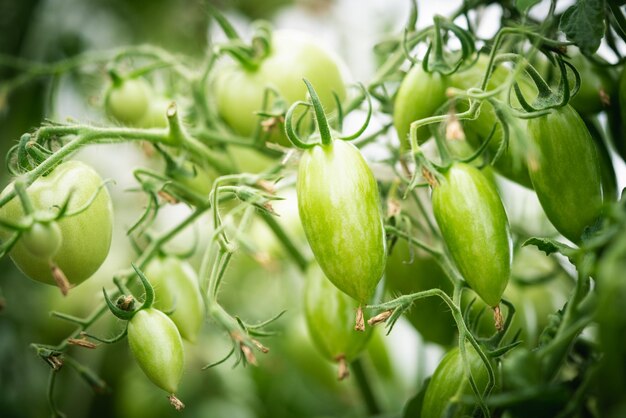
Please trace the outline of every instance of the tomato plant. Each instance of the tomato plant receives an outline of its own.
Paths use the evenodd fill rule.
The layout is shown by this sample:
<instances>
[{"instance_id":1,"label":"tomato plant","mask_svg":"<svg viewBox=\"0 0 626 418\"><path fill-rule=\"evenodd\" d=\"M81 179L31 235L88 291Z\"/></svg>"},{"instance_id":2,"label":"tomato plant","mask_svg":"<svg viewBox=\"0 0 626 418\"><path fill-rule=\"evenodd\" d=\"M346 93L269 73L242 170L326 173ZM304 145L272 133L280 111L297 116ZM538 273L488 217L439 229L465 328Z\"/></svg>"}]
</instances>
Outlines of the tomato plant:
<instances>
[{"instance_id":1,"label":"tomato plant","mask_svg":"<svg viewBox=\"0 0 626 418\"><path fill-rule=\"evenodd\" d=\"M532 188L523 152L524 144L520 141L527 129L525 120L515 119L507 129L511 137L507 146L494 164L494 168L502 175L528 188ZM489 141L487 148L488 152L488 157L493 158L497 155L504 140L504 132L493 105L486 101L481 104L480 112L477 118L468 120L464 124L464 130L467 140L473 147L478 148L485 142ZM462 89L466 89L479 86L488 64L486 59L479 59L473 66L466 70L455 73L452 77L451 84ZM490 90L494 90L507 80L509 73L501 66L495 69L486 88ZM523 77L519 82L526 95L533 95L533 88ZM459 105L460 111L467 105L461 101Z\"/></svg>"},{"instance_id":2,"label":"tomato plant","mask_svg":"<svg viewBox=\"0 0 626 418\"><path fill-rule=\"evenodd\" d=\"M174 394L177 390L183 372L184 360L182 341L175 324L162 312L153 308L138 310L129 322L128 327L128 341L134 356L141 368L153 383L170 394Z\"/></svg>"},{"instance_id":3,"label":"tomato plant","mask_svg":"<svg viewBox=\"0 0 626 418\"><path fill-rule=\"evenodd\" d=\"M40 223L36 223L31 226L31 228L24 232L20 239L21 242L24 247L33 257L46 260L54 256L58 251L62 243L62 233L57 223L54 221L46 224Z\"/></svg>"},{"instance_id":4,"label":"tomato plant","mask_svg":"<svg viewBox=\"0 0 626 418\"><path fill-rule=\"evenodd\" d=\"M477 168L460 163L451 166L443 176L440 183L433 185L433 210L447 247L452 257L464 278L476 293L491 307L497 307L510 277L512 254L511 241L507 217L495 187ZM490 255L488 260L483 258L484 253Z\"/></svg>"},{"instance_id":5,"label":"tomato plant","mask_svg":"<svg viewBox=\"0 0 626 418\"><path fill-rule=\"evenodd\" d=\"M623 166L626 98L626 5L615 1L472 1L433 7L423 0L355 6L349 2L293 2L264 21L249 21L241 2L154 2L148 14L137 2L66 2L63 7L30 9L32 2L12 2L0 24L0 145L8 174L0 198L0 354L0 378L11 382L11 390L0 391L0 416L73 416L171 416L171 405L180 410L184 398L193 416L292 417L347 416L608 417L624 415L623 280L625 215ZM77 380L105 397L90 397ZM40 286L22 276L59 287Z\"/></svg>"},{"instance_id":6,"label":"tomato plant","mask_svg":"<svg viewBox=\"0 0 626 418\"><path fill-rule=\"evenodd\" d=\"M547 216L558 231L571 241L579 242L585 229L597 222L600 216L603 198L601 173L598 152L590 135L581 118L570 105L554 110L546 116L530 120L529 127L531 137L538 150L538 155L531 157L530 162L533 166L530 172L534 187ZM553 194L553 190L561 190L558 196Z\"/></svg>"},{"instance_id":7,"label":"tomato plant","mask_svg":"<svg viewBox=\"0 0 626 418\"><path fill-rule=\"evenodd\" d=\"M308 329L313 341L320 352L329 360L338 364L338 375L340 380L348 376L347 364L355 359L367 345L372 333L369 327L365 333L358 333L354 331L351 320L359 305L356 301L335 287L324 275L319 266L313 265L307 275L304 296L305 313Z\"/></svg>"},{"instance_id":8,"label":"tomato plant","mask_svg":"<svg viewBox=\"0 0 626 418\"><path fill-rule=\"evenodd\" d=\"M236 61L225 64L219 71L214 83L215 96L220 115L235 132L247 136L252 135L260 125L259 111L271 111L271 105L264 105L266 95L273 101L281 100L286 107L297 101L305 99L307 91L302 82L303 78L309 79L316 87L323 106L330 112L337 107L334 94L340 102L346 95L341 67L336 58L319 46L305 34L294 31L275 31L268 41L267 49L257 62L251 63ZM284 135L281 123L273 130L269 140L286 145L290 144Z\"/></svg>"},{"instance_id":9,"label":"tomato plant","mask_svg":"<svg viewBox=\"0 0 626 418\"><path fill-rule=\"evenodd\" d=\"M580 88L577 94L573 96L570 103L579 114L584 115L590 115L595 114L608 107L611 102L615 97L617 81L615 76L610 68L601 64L597 64L586 59L578 52L573 52L571 61L579 73L581 81ZM570 77L570 81L573 85L574 80Z\"/></svg>"},{"instance_id":10,"label":"tomato plant","mask_svg":"<svg viewBox=\"0 0 626 418\"><path fill-rule=\"evenodd\" d=\"M111 199L100 175L92 167L77 161L68 161L59 165L51 172L33 182L26 191L35 215L44 216L45 212L52 216L61 213L61 217L56 221L47 225L36 223L17 241L10 254L17 266L30 278L48 284L57 284L50 266L50 260L60 268L71 284L76 285L89 278L100 266L108 255L111 242L113 218ZM28 218L19 199L15 198L0 209L0 218L15 222ZM10 231L4 229L2 233L4 237L10 236ZM5 197L12 189L7 187L2 193ZM44 253L50 257L43 257Z\"/></svg>"},{"instance_id":11,"label":"tomato plant","mask_svg":"<svg viewBox=\"0 0 626 418\"><path fill-rule=\"evenodd\" d=\"M195 342L204 320L204 304L195 271L191 265L173 256L169 256L161 258L155 258L146 268L145 272L155 290L156 297L154 307L162 311L168 311L173 310L170 317L177 327L182 337L191 342Z\"/></svg>"},{"instance_id":12,"label":"tomato plant","mask_svg":"<svg viewBox=\"0 0 626 418\"><path fill-rule=\"evenodd\" d=\"M431 379L424 395L421 417L426 418L432 417L437 418L445 416L460 416L471 414L473 408L465 406L461 403L461 396L474 394L469 379L473 379L475 386L480 394L487 388L488 380L487 370L478 354L472 346L466 346L467 363L463 361L460 350L456 348L449 351L440 362ZM469 368L465 369L464 364L469 364Z\"/></svg>"},{"instance_id":13,"label":"tomato plant","mask_svg":"<svg viewBox=\"0 0 626 418\"><path fill-rule=\"evenodd\" d=\"M115 120L123 124L132 125L137 125L142 124L144 117L152 118L154 117L148 114L152 112L153 102L152 104L153 96L149 84L141 78L121 80L118 76L114 76L112 83L105 94L105 108L108 115Z\"/></svg>"},{"instance_id":14,"label":"tomato plant","mask_svg":"<svg viewBox=\"0 0 626 418\"><path fill-rule=\"evenodd\" d=\"M409 149L408 139L409 135L409 129L411 122L430 116L436 112L446 101L445 91L449 84L447 78L438 73L427 73L421 65L414 65L404 78L396 94L394 105L394 125L401 143L401 148L407 150ZM427 127L421 127L417 133L417 138L419 143L425 142L431 135Z\"/></svg>"},{"instance_id":15,"label":"tomato plant","mask_svg":"<svg viewBox=\"0 0 626 418\"><path fill-rule=\"evenodd\" d=\"M302 155L298 170L297 194L299 211L306 237L321 268L333 284L362 304L367 303L382 275L385 263L385 247L380 200L376 182L367 164L356 147L343 140L333 140L320 103L315 92L311 87L310 93L315 107L322 143L308 147Z\"/></svg>"},{"instance_id":16,"label":"tomato plant","mask_svg":"<svg viewBox=\"0 0 626 418\"><path fill-rule=\"evenodd\" d=\"M386 287L391 293L408 294L435 288L440 288L448 294L452 294L452 285L445 273L433 258L415 248L410 248L406 241L400 239L392 249L387 261L385 273ZM454 340L456 329L452 316L445 310L439 309L442 302L433 298L416 301L406 314L407 318L425 340L445 346L450 345Z\"/></svg>"}]
</instances>

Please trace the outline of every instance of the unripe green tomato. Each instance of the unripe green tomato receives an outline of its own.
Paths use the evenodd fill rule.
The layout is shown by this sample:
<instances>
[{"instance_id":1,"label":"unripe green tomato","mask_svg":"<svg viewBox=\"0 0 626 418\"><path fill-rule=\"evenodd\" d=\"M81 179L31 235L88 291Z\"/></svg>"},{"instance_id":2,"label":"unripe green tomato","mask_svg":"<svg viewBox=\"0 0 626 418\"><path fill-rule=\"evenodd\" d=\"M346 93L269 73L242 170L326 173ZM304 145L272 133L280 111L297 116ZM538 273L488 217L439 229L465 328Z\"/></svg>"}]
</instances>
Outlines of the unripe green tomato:
<instances>
[{"instance_id":1,"label":"unripe green tomato","mask_svg":"<svg viewBox=\"0 0 626 418\"><path fill-rule=\"evenodd\" d=\"M440 184L435 186L432 193L433 211L450 255L461 273L472 289L491 307L497 306L509 280L512 260L512 249L508 221L504 208L494 185L475 167L462 163L454 163L444 174Z\"/></svg>"},{"instance_id":2,"label":"unripe green tomato","mask_svg":"<svg viewBox=\"0 0 626 418\"><path fill-rule=\"evenodd\" d=\"M450 281L437 262L431 257L414 248L411 250L406 240L399 238L389 255L386 266L385 283L391 294L409 294L431 289L438 288L451 295L453 289ZM452 345L456 334L456 325L449 310L439 297L430 297L415 301L405 316L425 340L445 346Z\"/></svg>"},{"instance_id":3,"label":"unripe green tomato","mask_svg":"<svg viewBox=\"0 0 626 418\"><path fill-rule=\"evenodd\" d=\"M508 146L493 166L498 172L509 179L528 188L532 187L526 164L524 148L522 142L526 137L518 137L518 133L526 134L527 128L527 121L520 119L515 119L515 126L509 127L509 141ZM485 101L481 104L479 116L475 119L464 121L463 125L466 138L473 147L478 148L484 141L488 139L495 126L495 131L487 147L489 157L495 156L504 138L503 130L499 123L493 106ZM472 87L479 87L487 67L488 59L482 55L475 65L466 70L450 75L450 84L455 87L467 90ZM495 89L505 82L508 76L508 72L503 66L498 66L493 73L487 86L487 91ZM536 94L534 87L524 79L520 79L519 84L527 101L531 101ZM467 111L467 101L459 101L457 111ZM507 92L502 92L500 99L505 100ZM518 103L514 100L514 104Z\"/></svg>"},{"instance_id":4,"label":"unripe green tomato","mask_svg":"<svg viewBox=\"0 0 626 418\"><path fill-rule=\"evenodd\" d=\"M622 158L622 159L626 161L626 66L623 65L619 79L617 100L613 100L608 111L608 115L609 125L614 146Z\"/></svg>"},{"instance_id":5,"label":"unripe green tomato","mask_svg":"<svg viewBox=\"0 0 626 418\"><path fill-rule=\"evenodd\" d=\"M603 201L607 203L614 202L619 199L619 192L617 181L617 177L609 149L607 147L603 139L603 135L595 124L589 121L585 121L585 124L588 129L596 148L599 161L603 195Z\"/></svg>"},{"instance_id":6,"label":"unripe green tomato","mask_svg":"<svg viewBox=\"0 0 626 418\"><path fill-rule=\"evenodd\" d=\"M555 273L555 262L535 247L520 247L515 253L512 270L512 274L515 279L510 284L503 296L513 303L516 309L516 317L513 324L513 331L521 326L522 330L520 337L524 345L530 348L535 347L538 339L544 328L549 325L549 317L563 307L571 293L574 281L558 269Z\"/></svg>"},{"instance_id":7,"label":"unripe green tomato","mask_svg":"<svg viewBox=\"0 0 626 418\"><path fill-rule=\"evenodd\" d=\"M189 188L196 193L207 197L211 191L213 186L213 183L218 176L217 172L208 164L201 165L190 161L185 161L183 164L183 168L187 171L189 175L178 172L172 173L172 177L176 180Z\"/></svg>"},{"instance_id":8,"label":"unripe green tomato","mask_svg":"<svg viewBox=\"0 0 626 418\"><path fill-rule=\"evenodd\" d=\"M616 78L608 67L603 67L588 60L585 56L580 53L573 53L571 59L571 63L575 66L579 73L580 77L580 87L576 95L571 98L569 104L578 112L582 115L593 115L598 113L606 108L610 102L611 98L616 91L617 82ZM568 79L571 89L574 85L575 80L573 75L568 72Z\"/></svg>"},{"instance_id":9,"label":"unripe green tomato","mask_svg":"<svg viewBox=\"0 0 626 418\"><path fill-rule=\"evenodd\" d=\"M317 347L317 343L313 341L305 317L305 309L302 309L292 321L287 326L284 332L284 338L277 349L284 351L277 355L288 360L292 367L296 368L298 377L305 379L307 383L321 386L328 390L335 390L339 384L337 380L337 374L333 364L329 363L326 357Z\"/></svg>"},{"instance_id":10,"label":"unripe green tomato","mask_svg":"<svg viewBox=\"0 0 626 418\"><path fill-rule=\"evenodd\" d=\"M446 90L448 81L446 77L436 72L430 73L425 72L421 63L413 66L404 78L397 92L394 104L393 122L399 138L402 150L410 149L409 134L411 122L435 115L437 110L447 101ZM417 140L420 145L431 136L429 126L422 126L417 131Z\"/></svg>"},{"instance_id":11,"label":"unripe green tomato","mask_svg":"<svg viewBox=\"0 0 626 418\"><path fill-rule=\"evenodd\" d=\"M565 107L554 109L547 115L529 120L529 130L530 136L538 152L529 158L530 175L539 200L548 218L557 230L564 236L575 243L579 243L585 228L592 225L600 218L603 199L600 164L597 149L590 134L581 118L571 106L567 105Z\"/></svg>"},{"instance_id":12,"label":"unripe green tomato","mask_svg":"<svg viewBox=\"0 0 626 418\"><path fill-rule=\"evenodd\" d=\"M131 350L140 367L151 381L169 394L175 394L182 376L184 368L184 353L182 339L176 326L172 320L162 312L153 308L138 310L128 323L128 339Z\"/></svg>"},{"instance_id":13,"label":"unripe green tomato","mask_svg":"<svg viewBox=\"0 0 626 418\"><path fill-rule=\"evenodd\" d=\"M446 354L436 369L427 387L423 400L421 418L440 418L450 416L466 416L471 415L474 406L466 406L460 403L460 397L474 394L470 384L469 376L466 374L462 357L459 348L455 347ZM466 343L466 352L470 370L479 392L483 393L487 386L489 380L487 368L478 354L470 344ZM454 415L446 415L447 411L454 411Z\"/></svg>"},{"instance_id":14,"label":"unripe green tomato","mask_svg":"<svg viewBox=\"0 0 626 418\"><path fill-rule=\"evenodd\" d=\"M21 235L20 240L23 245L34 257L42 259L49 259L57 253L62 243L62 233L57 223L53 221L54 222L46 223L35 222L30 229L26 231Z\"/></svg>"},{"instance_id":15,"label":"unripe green tomato","mask_svg":"<svg viewBox=\"0 0 626 418\"><path fill-rule=\"evenodd\" d=\"M383 273L385 264L385 238L382 219L382 212L377 183L370 169L357 148L347 141L335 140L329 145L318 145L304 151L299 166L297 184L297 192L299 212L303 228L314 255L325 274L335 286L363 304L367 303Z\"/></svg>"},{"instance_id":16,"label":"unripe green tomato","mask_svg":"<svg viewBox=\"0 0 626 418\"><path fill-rule=\"evenodd\" d=\"M47 175L40 177L27 189L27 193L36 211L57 211L71 194L67 213L71 214L87 205L97 192L96 197L88 208L79 213L61 218L56 222L61 233L61 245L52 260L64 273L71 284L78 285L95 273L105 259L109 251L112 236L113 214L110 196L105 186L101 188L103 181L99 174L87 164L77 161L68 161L59 165ZM33 279L47 284L56 285L50 269L50 259L35 257L19 239L9 254L22 273ZM0 218L12 221L18 221L25 216L21 203L17 197L0 209ZM11 235L5 228L0 228L0 235L6 238ZM3 196L10 191L8 187L2 192Z\"/></svg>"},{"instance_id":17,"label":"unripe green tomato","mask_svg":"<svg viewBox=\"0 0 626 418\"><path fill-rule=\"evenodd\" d=\"M174 256L156 257L148 264L145 270L145 274L154 288L155 294L154 308L164 311L174 310L170 317L177 327L182 337L191 342L196 341L204 320L205 312L203 299L200 290L197 275L190 264Z\"/></svg>"},{"instance_id":18,"label":"unripe green tomato","mask_svg":"<svg viewBox=\"0 0 626 418\"><path fill-rule=\"evenodd\" d=\"M136 122L136 126L142 128L164 128L168 126L167 111L172 103L172 99L162 98L157 98L150 101L146 110L142 117Z\"/></svg>"},{"instance_id":19,"label":"unripe green tomato","mask_svg":"<svg viewBox=\"0 0 626 418\"><path fill-rule=\"evenodd\" d=\"M248 147L234 146L230 146L228 150L240 172L251 173L259 173L267 170L278 163L277 161L271 157L263 154L255 149Z\"/></svg>"},{"instance_id":20,"label":"unripe green tomato","mask_svg":"<svg viewBox=\"0 0 626 418\"><path fill-rule=\"evenodd\" d=\"M237 133L244 136L251 136L259 125L259 117L256 112L263 111L264 96L268 87L276 89L289 106L294 102L307 99L307 89L301 79L306 78L314 85L324 107L329 113L337 108L333 93L342 101L347 96L339 64L335 57L317 45L314 41L304 34L296 31L277 30L273 32L269 54L261 60L258 67L254 69L244 68L239 62L230 62L221 67L214 82L215 96L219 114L230 127ZM273 130L270 140L289 146L282 123Z\"/></svg>"},{"instance_id":21,"label":"unripe green tomato","mask_svg":"<svg viewBox=\"0 0 626 418\"><path fill-rule=\"evenodd\" d=\"M353 299L335 287L324 275L318 265L314 264L308 268L304 293L305 316L309 332L318 350L330 361L336 362L342 358L349 362L355 359L366 346L372 334L372 327L367 327L364 332L358 332L354 330L354 317L359 304Z\"/></svg>"},{"instance_id":22,"label":"unripe green tomato","mask_svg":"<svg viewBox=\"0 0 626 418\"><path fill-rule=\"evenodd\" d=\"M143 78L122 80L112 84L106 92L105 101L105 109L107 114L113 119L125 125L133 126L137 125L148 111L152 95L151 87Z\"/></svg>"}]
</instances>

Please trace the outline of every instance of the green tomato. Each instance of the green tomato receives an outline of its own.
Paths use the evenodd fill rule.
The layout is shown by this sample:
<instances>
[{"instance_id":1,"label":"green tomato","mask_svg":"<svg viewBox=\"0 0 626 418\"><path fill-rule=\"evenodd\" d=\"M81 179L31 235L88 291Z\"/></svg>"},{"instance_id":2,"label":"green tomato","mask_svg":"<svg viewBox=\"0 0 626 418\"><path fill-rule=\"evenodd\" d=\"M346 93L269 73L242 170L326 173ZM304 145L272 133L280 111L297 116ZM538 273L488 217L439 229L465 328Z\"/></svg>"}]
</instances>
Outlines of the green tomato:
<instances>
[{"instance_id":1,"label":"green tomato","mask_svg":"<svg viewBox=\"0 0 626 418\"><path fill-rule=\"evenodd\" d=\"M288 106L294 102L307 99L307 90L301 79L306 78L314 85L324 107L329 112L336 109L334 92L341 102L345 97L346 92L339 64L335 58L302 33L284 30L278 30L273 33L270 52L255 69L248 69L236 62L231 62L220 68L214 84L217 107L220 115L229 126L237 133L244 136L251 136L259 125L259 117L256 112L263 110L263 101L266 90L269 86L278 91ZM281 123L273 132L269 140L290 146Z\"/></svg>"},{"instance_id":2,"label":"green tomato","mask_svg":"<svg viewBox=\"0 0 626 418\"><path fill-rule=\"evenodd\" d=\"M263 154L255 149L248 147L234 146L230 146L228 150L234 161L239 169L240 172L251 173L259 173L267 170L276 165L277 161L273 158Z\"/></svg>"},{"instance_id":3,"label":"green tomato","mask_svg":"<svg viewBox=\"0 0 626 418\"><path fill-rule=\"evenodd\" d=\"M142 117L136 122L136 126L142 128L164 128L168 126L167 111L172 103L172 99L162 98L158 98L150 101Z\"/></svg>"},{"instance_id":4,"label":"green tomato","mask_svg":"<svg viewBox=\"0 0 626 418\"><path fill-rule=\"evenodd\" d=\"M410 150L409 136L410 124L415 121L435 115L437 110L445 103L447 99L445 94L448 82L447 78L438 73L426 73L419 62L411 68L404 78L397 92L394 104L393 122L399 138L402 150ZM431 137L428 125L417 129L417 140L420 145Z\"/></svg>"},{"instance_id":5,"label":"green tomato","mask_svg":"<svg viewBox=\"0 0 626 418\"><path fill-rule=\"evenodd\" d=\"M433 211L450 255L461 273L472 289L491 307L497 306L507 285L511 271L512 249L508 221L504 208L495 187L479 169L463 163L454 163L443 175L441 183L434 187L432 194Z\"/></svg>"},{"instance_id":6,"label":"green tomato","mask_svg":"<svg viewBox=\"0 0 626 418\"><path fill-rule=\"evenodd\" d=\"M174 256L154 258L145 269L145 273L155 290L155 298L154 307L163 311L176 310L169 316L177 327L182 337L191 342L196 341L204 320L205 313L203 300L200 290L197 275L190 264Z\"/></svg>"},{"instance_id":7,"label":"green tomato","mask_svg":"<svg viewBox=\"0 0 626 418\"><path fill-rule=\"evenodd\" d=\"M406 240L399 239L389 255L386 266L385 283L389 292L393 294L408 294L438 288L451 295L453 288L449 279L436 261L431 257L414 248L412 253ZM452 345L456 334L456 327L453 318L448 309L438 296L415 300L410 310L404 315L425 340L445 346Z\"/></svg>"},{"instance_id":8,"label":"green tomato","mask_svg":"<svg viewBox=\"0 0 626 418\"><path fill-rule=\"evenodd\" d=\"M115 82L108 88L105 97L105 108L107 115L113 119L125 125L133 126L137 125L148 111L150 104L152 93L150 85L143 79L128 79Z\"/></svg>"},{"instance_id":9,"label":"green tomato","mask_svg":"<svg viewBox=\"0 0 626 418\"><path fill-rule=\"evenodd\" d=\"M61 244L51 260L62 270L71 284L78 285L96 272L108 254L112 236L113 214L110 196L106 188L102 186L103 180L93 168L79 161L69 161L61 164L46 176L39 177L26 191L36 211L56 212L71 194L68 210L69 214L83 208L97 195L89 207L81 212L61 218L56 222L61 233ZM9 254L14 262L24 274L33 279L48 284L57 285L50 271L50 262L48 258L35 257L20 238ZM12 221L18 221L25 216L20 200L15 198L0 209L0 218ZM0 233L5 237L10 235L7 230L0 228ZM2 196L9 192L8 188L2 192Z\"/></svg>"},{"instance_id":10,"label":"green tomato","mask_svg":"<svg viewBox=\"0 0 626 418\"><path fill-rule=\"evenodd\" d=\"M581 237L585 228L592 225L600 218L603 199L601 171L597 149L591 136L582 119L572 107L568 105L564 107L552 110L550 114L529 120L529 130L530 136L538 152L535 157L531 156L529 162L531 179L540 202L548 218L554 226L563 236L576 243L580 243Z\"/></svg>"},{"instance_id":11,"label":"green tomato","mask_svg":"<svg viewBox=\"0 0 626 418\"><path fill-rule=\"evenodd\" d=\"M49 259L57 253L62 243L62 233L57 223L53 221L54 222L45 223L35 222L30 229L26 231L21 235L20 240L23 245L34 257L42 259Z\"/></svg>"},{"instance_id":12,"label":"green tomato","mask_svg":"<svg viewBox=\"0 0 626 418\"><path fill-rule=\"evenodd\" d=\"M317 145L304 151L299 166L297 184L297 192L299 212L303 228L314 255L325 274L335 286L363 304L367 303L383 273L385 264L385 239L379 193L376 181L366 162L356 147L347 141L335 140L330 145Z\"/></svg>"},{"instance_id":13,"label":"green tomato","mask_svg":"<svg viewBox=\"0 0 626 418\"><path fill-rule=\"evenodd\" d=\"M164 390L169 394L176 394L184 369L184 353L182 339L173 321L161 311L153 308L139 310L128 323L128 339L131 350L139 365L146 375L155 385Z\"/></svg>"},{"instance_id":14,"label":"green tomato","mask_svg":"<svg viewBox=\"0 0 626 418\"><path fill-rule=\"evenodd\" d=\"M342 359L349 362L355 359L365 348L372 334L372 327L368 327L365 332L358 332L354 330L354 316L359 304L353 299L335 287L324 275L318 265L314 264L310 266L306 279L304 294L305 317L307 322L308 329L313 341L320 352L330 361L336 362Z\"/></svg>"},{"instance_id":15,"label":"green tomato","mask_svg":"<svg viewBox=\"0 0 626 418\"><path fill-rule=\"evenodd\" d=\"M212 189L214 180L218 177L217 172L208 164L200 164L189 161L183 161L183 168L187 172L183 173L179 171L171 173L172 178L186 186L194 192L207 197Z\"/></svg>"},{"instance_id":16,"label":"green tomato","mask_svg":"<svg viewBox=\"0 0 626 418\"><path fill-rule=\"evenodd\" d=\"M603 67L593 63L579 53L572 54L571 62L579 72L581 81L580 88L576 95L572 97L569 103L578 112L582 115L593 115L598 113L607 107L614 92L617 81L615 77L608 67ZM568 79L570 83L570 88L573 87L575 80L572 74L568 74Z\"/></svg>"},{"instance_id":17,"label":"green tomato","mask_svg":"<svg viewBox=\"0 0 626 418\"><path fill-rule=\"evenodd\" d=\"M609 125L614 146L616 150L625 162L626 160L626 79L626 65L622 69L619 80L618 89L618 100L613 100L609 109L608 110L608 115Z\"/></svg>"},{"instance_id":18,"label":"green tomato","mask_svg":"<svg viewBox=\"0 0 626 418\"><path fill-rule=\"evenodd\" d=\"M517 135L519 133L526 134L527 128L527 121L517 118L509 129L510 138L507 148L496 162L494 168L502 175L513 181L526 187L532 188L525 159L524 143L526 139ZM477 148L488 138L495 126L494 134L487 147L487 155L491 157L495 156L504 138L503 130L497 119L495 111L492 105L486 101L481 104L479 116L473 120L464 121L464 129L467 140L473 147ZM464 71L453 74L450 78L450 85L464 90L474 87L479 87L487 67L488 60L482 55L475 65ZM493 73L487 86L487 91L495 89L507 80L508 72L504 67L498 66ZM519 83L526 99L531 101L536 93L531 84L522 78ZM467 101L459 101L457 111L467 111ZM505 100L507 92L503 92L500 99Z\"/></svg>"},{"instance_id":19,"label":"green tomato","mask_svg":"<svg viewBox=\"0 0 626 418\"><path fill-rule=\"evenodd\" d=\"M446 354L436 369L427 387L423 400L421 418L441 418L445 416L471 416L474 406L465 406L459 402L462 396L475 394L470 385L469 376L466 374L462 357L459 348L455 347ZM470 344L466 343L466 352L470 370L477 387L481 393L486 389L488 382L488 370L479 355Z\"/></svg>"},{"instance_id":20,"label":"green tomato","mask_svg":"<svg viewBox=\"0 0 626 418\"><path fill-rule=\"evenodd\" d=\"M619 191L617 181L617 177L610 152L603 140L603 135L595 124L589 121L585 121L585 124L588 129L591 136L596 147L600 165L600 172L602 185L603 197L604 202L608 203L617 201L619 198Z\"/></svg>"}]
</instances>

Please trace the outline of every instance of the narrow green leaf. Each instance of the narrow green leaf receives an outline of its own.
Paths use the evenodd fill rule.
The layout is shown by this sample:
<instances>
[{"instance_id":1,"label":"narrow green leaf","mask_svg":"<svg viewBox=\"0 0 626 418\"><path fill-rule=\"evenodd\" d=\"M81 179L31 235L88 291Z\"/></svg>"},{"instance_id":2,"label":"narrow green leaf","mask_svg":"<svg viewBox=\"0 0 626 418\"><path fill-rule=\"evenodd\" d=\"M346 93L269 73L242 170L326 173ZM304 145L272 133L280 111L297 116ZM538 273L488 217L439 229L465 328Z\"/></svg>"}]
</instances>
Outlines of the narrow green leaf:
<instances>
[{"instance_id":1,"label":"narrow green leaf","mask_svg":"<svg viewBox=\"0 0 626 418\"><path fill-rule=\"evenodd\" d=\"M560 19L560 28L566 35L567 39L575 43L585 55L591 55L596 52L599 47L605 31L604 13L605 7L605 0L578 0L576 4L567 9Z\"/></svg>"}]
</instances>

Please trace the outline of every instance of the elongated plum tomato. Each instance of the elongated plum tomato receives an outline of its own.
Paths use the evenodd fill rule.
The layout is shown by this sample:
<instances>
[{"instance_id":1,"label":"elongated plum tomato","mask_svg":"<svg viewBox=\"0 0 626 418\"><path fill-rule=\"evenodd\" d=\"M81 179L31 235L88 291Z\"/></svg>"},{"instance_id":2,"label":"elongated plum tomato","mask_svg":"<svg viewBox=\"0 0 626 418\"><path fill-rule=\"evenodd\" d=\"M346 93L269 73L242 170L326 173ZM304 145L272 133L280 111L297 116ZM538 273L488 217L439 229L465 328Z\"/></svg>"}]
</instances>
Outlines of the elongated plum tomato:
<instances>
[{"instance_id":1,"label":"elongated plum tomato","mask_svg":"<svg viewBox=\"0 0 626 418\"><path fill-rule=\"evenodd\" d=\"M603 198L601 172L598 151L589 132L580 116L570 105L553 110L547 115L529 120L530 136L538 152L529 158L530 176L540 202L548 218L557 230L564 236L575 243L579 243L585 228L592 225L600 218Z\"/></svg>"},{"instance_id":2,"label":"elongated plum tomato","mask_svg":"<svg viewBox=\"0 0 626 418\"><path fill-rule=\"evenodd\" d=\"M182 339L173 321L161 311L153 308L138 310L128 323L128 339L131 350L140 367L151 381L157 386L170 394L175 394L182 376L184 367L184 355Z\"/></svg>"},{"instance_id":3,"label":"elongated plum tomato","mask_svg":"<svg viewBox=\"0 0 626 418\"><path fill-rule=\"evenodd\" d=\"M110 246L112 234L113 216L110 196L106 188L102 186L103 180L93 168L79 161L66 161L55 168L48 175L40 177L27 189L27 193L36 211L57 211L71 195L67 215L56 222L61 235L61 243L51 259L64 273L70 283L76 285L90 277L100 266L107 256ZM9 254L16 265L30 278L48 284L57 285L50 271L50 258L36 256L28 247L28 242L19 239ZM0 218L16 222L25 216L20 200L15 198L0 209ZM4 238L11 235L6 229L0 228L0 233ZM3 191L2 195L8 193L8 188Z\"/></svg>"},{"instance_id":4,"label":"elongated plum tomato","mask_svg":"<svg viewBox=\"0 0 626 418\"><path fill-rule=\"evenodd\" d=\"M397 92L394 104L393 122L399 138L402 150L410 149L409 134L411 122L435 115L437 110L446 102L445 92L448 82L446 77L438 73L427 73L419 62L411 68L404 78ZM423 143L431 136L428 125L417 129L417 139L419 144Z\"/></svg>"},{"instance_id":5,"label":"elongated plum tomato","mask_svg":"<svg viewBox=\"0 0 626 418\"><path fill-rule=\"evenodd\" d=\"M326 277L318 265L314 263L308 269L304 294L305 315L308 329L316 348L331 362L352 362L366 346L372 334L372 328L368 327L365 332L355 332L353 328L355 312L360 304L335 287Z\"/></svg>"},{"instance_id":6,"label":"elongated plum tomato","mask_svg":"<svg viewBox=\"0 0 626 418\"><path fill-rule=\"evenodd\" d=\"M464 163L455 163L444 173L440 184L434 186L432 194L433 211L446 245L452 258L460 272L473 290L491 307L497 306L506 287L511 273L512 251L508 220L503 206L495 187L480 170Z\"/></svg>"},{"instance_id":7,"label":"elongated plum tomato","mask_svg":"<svg viewBox=\"0 0 626 418\"><path fill-rule=\"evenodd\" d=\"M191 342L195 342L204 320L204 303L200 291L197 276L190 264L174 256L154 258L145 269L145 273L154 288L155 294L154 308L164 311L174 310L170 317L176 325L182 337Z\"/></svg>"},{"instance_id":8,"label":"elongated plum tomato","mask_svg":"<svg viewBox=\"0 0 626 418\"><path fill-rule=\"evenodd\" d=\"M421 418L440 418L446 416L467 416L474 410L472 405L463 405L460 401L461 396L474 394L470 384L469 376L465 372L463 360L459 348L455 347L446 354L437 367L429 383L424 396L422 407ZM481 393L486 389L489 380L487 368L476 351L470 344L466 344L466 352L470 370L477 387ZM447 415L446 411L455 413Z\"/></svg>"},{"instance_id":9,"label":"elongated plum tomato","mask_svg":"<svg viewBox=\"0 0 626 418\"><path fill-rule=\"evenodd\" d=\"M297 192L299 212L307 239L318 262L328 279L338 288L363 304L367 303L383 273L385 264L385 243L379 194L377 184L371 171L357 148L349 142L334 139L329 145L317 145L304 151L299 165L297 185Z\"/></svg>"},{"instance_id":10,"label":"elongated plum tomato","mask_svg":"<svg viewBox=\"0 0 626 418\"><path fill-rule=\"evenodd\" d=\"M297 101L306 99L307 90L301 79L306 78L314 85L325 109L330 112L337 108L333 92L341 102L346 96L345 86L338 61L303 33L285 30L278 30L273 33L269 54L253 69L249 69L236 62L230 62L220 68L214 81L215 95L219 114L236 133L245 136L252 135L259 125L259 117L256 112L263 110L263 103L267 88L275 89L289 105ZM281 125L271 135L270 140L290 147Z\"/></svg>"}]
</instances>

